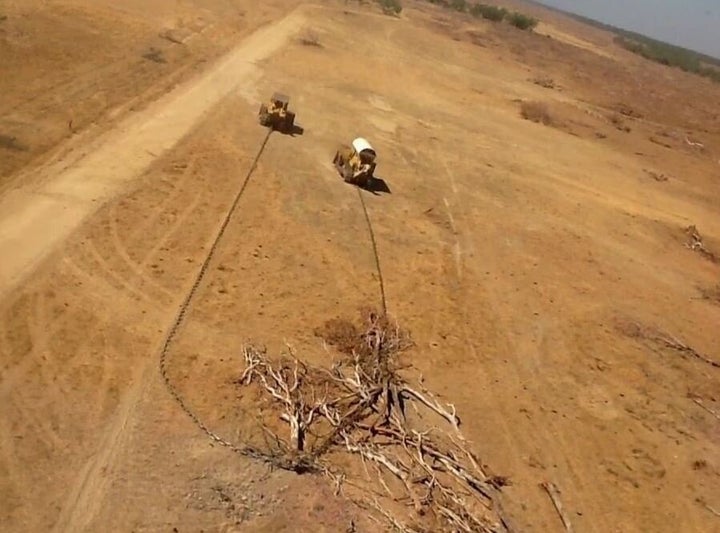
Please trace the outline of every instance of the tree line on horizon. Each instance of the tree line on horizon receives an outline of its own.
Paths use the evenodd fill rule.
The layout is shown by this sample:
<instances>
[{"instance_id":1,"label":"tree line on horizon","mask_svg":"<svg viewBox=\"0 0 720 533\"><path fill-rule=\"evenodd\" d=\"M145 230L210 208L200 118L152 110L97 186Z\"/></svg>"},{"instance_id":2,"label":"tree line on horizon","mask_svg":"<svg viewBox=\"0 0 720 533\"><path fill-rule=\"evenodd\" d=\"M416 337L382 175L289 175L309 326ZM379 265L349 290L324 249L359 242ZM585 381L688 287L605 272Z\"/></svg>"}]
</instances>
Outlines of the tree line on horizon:
<instances>
[{"instance_id":1,"label":"tree line on horizon","mask_svg":"<svg viewBox=\"0 0 720 533\"><path fill-rule=\"evenodd\" d=\"M499 22L506 21L512 25L522 30L531 30L536 27L539 21L535 18L516 11L512 11L500 6L469 1L467 0L425 0L426 2L463 13L469 14L473 16L495 22ZM398 0L377 0L384 12L388 14L397 15L402 12L402 3Z\"/></svg>"},{"instance_id":2,"label":"tree line on horizon","mask_svg":"<svg viewBox=\"0 0 720 533\"><path fill-rule=\"evenodd\" d=\"M618 45L631 52L658 63L710 78L716 82L720 82L720 58L715 57L683 47L658 40L639 33L624 29L548 5L536 0L525 0L531 3L535 4L570 17L580 22L615 34L615 41Z\"/></svg>"}]
</instances>

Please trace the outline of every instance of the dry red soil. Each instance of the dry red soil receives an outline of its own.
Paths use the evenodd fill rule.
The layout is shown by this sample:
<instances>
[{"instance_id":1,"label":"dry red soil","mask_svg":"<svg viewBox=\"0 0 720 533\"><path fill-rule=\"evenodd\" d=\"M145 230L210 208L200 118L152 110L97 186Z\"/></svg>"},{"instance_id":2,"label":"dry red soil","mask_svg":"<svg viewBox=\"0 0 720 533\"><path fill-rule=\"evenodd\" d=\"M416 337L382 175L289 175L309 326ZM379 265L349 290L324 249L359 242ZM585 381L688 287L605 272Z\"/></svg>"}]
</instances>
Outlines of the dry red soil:
<instances>
[{"instance_id":1,"label":"dry red soil","mask_svg":"<svg viewBox=\"0 0 720 533\"><path fill-rule=\"evenodd\" d=\"M464 17L423 3L408 2L398 19L356 2L67 0L8 0L0 4L0 522L4 531L348 531L376 531L380 527L322 478L272 470L214 443L177 404L159 373L160 348L267 133L256 122L257 107L275 90L289 93L303 136L271 135L167 357L168 377L193 411L212 431L238 444L256 427L256 414L237 388L243 344L252 339L276 353L288 342L310 363L328 365L328 355L313 331L331 318L356 316L359 308L379 304L378 273L357 191L338 178L330 162L336 146L362 134L378 151L378 173L392 193L364 196L377 243L389 314L412 333L416 346L403 356L436 395L456 406L465 436L483 462L512 483L501 491L504 511L518 531L563 531L563 526L541 482L559 487L563 506L576 532L720 532L720 369L710 363L720 361L720 85L643 60L613 46L612 36L549 12L533 11L544 21L533 34ZM522 119L521 107L535 101L545 123ZM688 226L695 226L703 246L692 249Z\"/></svg>"}]
</instances>

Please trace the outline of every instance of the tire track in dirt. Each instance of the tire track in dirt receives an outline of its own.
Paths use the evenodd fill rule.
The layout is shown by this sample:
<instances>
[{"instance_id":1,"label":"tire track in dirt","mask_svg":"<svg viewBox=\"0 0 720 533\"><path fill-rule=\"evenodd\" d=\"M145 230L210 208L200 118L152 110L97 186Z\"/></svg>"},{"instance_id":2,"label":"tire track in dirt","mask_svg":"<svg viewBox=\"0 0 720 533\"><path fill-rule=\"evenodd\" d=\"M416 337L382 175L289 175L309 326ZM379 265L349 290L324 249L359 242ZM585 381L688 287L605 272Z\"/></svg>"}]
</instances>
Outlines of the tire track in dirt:
<instances>
[{"instance_id":1,"label":"tire track in dirt","mask_svg":"<svg viewBox=\"0 0 720 533\"><path fill-rule=\"evenodd\" d=\"M189 161L181 163L182 171L179 178L172 180L170 193L163 198L162 205L152 210L150 216L143 221L135 223L132 230L128 232L126 238L120 235L118 220L120 216L119 203L115 203L110 209L109 217L110 223L110 231L115 249L120 258L139 280L139 285L142 289L146 283L155 289L164 297L172 299L174 293L151 276L146 270L148 265L188 218L191 213L199 204L203 198L202 194L193 194L186 207L168 229L164 229L149 251L139 259L133 259L127 247L126 242L137 242L139 234L148 237L163 225L157 221L162 219L168 211L173 212L173 208L180 200L182 196L188 194L186 185L191 182L193 172L197 170L198 154L194 153L189 156ZM158 187L159 192L165 194L164 188ZM133 279L127 279L128 283Z\"/></svg>"},{"instance_id":2,"label":"tire track in dirt","mask_svg":"<svg viewBox=\"0 0 720 533\"><path fill-rule=\"evenodd\" d=\"M145 270L146 264L148 259L161 248L174 231L168 234L155 245L151 251L141 263L137 263L131 258L119 232L118 225L116 221L116 217L111 216L110 227L110 233L112 238L114 249L120 259L131 271L138 280L137 284L144 291L146 285L154 289L163 296L171 297L173 292L164 287L150 276ZM199 200L194 200L183 212L185 215L178 221L178 225L185 221L187 215L195 209ZM132 275L130 279L126 279L127 283L132 283Z\"/></svg>"},{"instance_id":3,"label":"tire track in dirt","mask_svg":"<svg viewBox=\"0 0 720 533\"><path fill-rule=\"evenodd\" d=\"M443 198L453 234L452 254L459 286L467 289L464 275L465 265L463 258L463 240L467 242L466 247L473 248L468 238L463 239L463 235L472 235L463 222L467 218L462 205L462 198L459 194L456 179L446 156L441 153L437 153L436 158L441 161L452 192L453 203L449 202L447 198ZM508 422L515 414L512 410L508 411L503 402L496 402L489 411L493 413L491 417L493 427L501 428L504 445L507 449L512 450L512 456L517 458L524 457L523 448L516 443L523 442L523 429L513 427ZM468 303L468 298L472 299L468 290L460 290L456 302L462 321L461 329L463 338L473 360L482 363L483 359L480 354L472 331L469 331L467 325L470 319ZM491 365L482 365L487 380L491 383L501 383L510 380L517 386L527 377L498 371ZM546 449L547 439L542 435L547 431L546 427L533 423L533 439L542 441L541 447ZM516 353L519 347L508 337L509 347ZM458 215L453 217L453 209L453 205ZM490 295L484 291L486 297Z\"/></svg>"},{"instance_id":4,"label":"tire track in dirt","mask_svg":"<svg viewBox=\"0 0 720 533\"><path fill-rule=\"evenodd\" d=\"M131 413L150 383L149 376L152 372L152 367L147 365L135 374L132 388L127 392L118 409L114 420L106 431L100 447L95 456L84 465L78 477L79 481L70 491L66 504L53 531L66 531L70 532L85 531L102 504L102 498L110 481L108 467L129 437L126 429L131 417Z\"/></svg>"},{"instance_id":5,"label":"tire track in dirt","mask_svg":"<svg viewBox=\"0 0 720 533\"><path fill-rule=\"evenodd\" d=\"M462 245L461 238L463 233L468 234L464 227L460 227L452 213L451 203L444 197L444 202L446 207L453 232L453 238L454 242L452 250L458 283L461 287L465 285L464 271L465 267L463 256L466 250L472 250L472 244ZM482 362L472 332L468 330L469 316L465 299L467 291L459 291L458 306L462 319L462 335L474 361ZM442 163L452 189L454 200L460 213L459 221L465 218L461 205L461 201L454 174L451 169L446 157L441 151L437 151L436 156ZM516 444L517 440L513 438L511 428L507 421L508 417L502 413L494 417L497 427L503 428L502 432L506 446L514 451L514 456L520 456L520 450Z\"/></svg>"},{"instance_id":6,"label":"tire track in dirt","mask_svg":"<svg viewBox=\"0 0 720 533\"><path fill-rule=\"evenodd\" d=\"M118 190L120 184L143 170L154 158L149 152L159 155L170 149L202 116L204 112L233 90L241 87L256 69L253 64L280 49L292 35L299 30L304 21L303 10L297 9L276 23L257 31L240 44L199 80L187 87L180 88L142 114L142 119L135 119L129 127L111 135L109 140L53 185L73 188L86 200L96 193L104 197ZM81 531L89 525L101 505L111 477L112 464L128 436L125 430L130 422L135 408L149 384L154 368L149 361L137 371L133 386L125 395L114 419L105 430L99 449L84 466L69 494L53 531ZM91 211L92 206L86 204L85 212L80 216L68 217L65 221L65 231L51 240L37 238L34 256L25 256L24 262L2 273L11 283L17 281L18 273L13 271L37 261L43 250L59 241ZM84 191L78 182L103 163L111 166L105 189ZM48 206L25 217L25 226L35 227L44 218L51 215L60 206ZM3 226L5 212L0 204L0 254L7 243L8 228ZM120 169L111 162L119 157L117 152L124 153L129 161L128 168Z\"/></svg>"},{"instance_id":7,"label":"tire track in dirt","mask_svg":"<svg viewBox=\"0 0 720 533\"><path fill-rule=\"evenodd\" d=\"M203 198L202 194L194 194L192 198L172 223L168 229L164 230L160 237L146 254L138 261L134 260L130 255L119 231L116 214L118 206L113 206L113 211L110 215L110 231L113 240L114 250L123 262L134 274L138 280L138 285L142 288L146 284L156 290L164 297L172 298L174 294L172 290L164 286L147 272L147 266L151 262L167 243L181 228L187 221L192 213L196 210ZM149 220L142 224L128 235L129 242L135 241L140 233L146 233L148 229L156 226L157 219L161 217L167 206L172 206L183 193L183 185L188 182L191 170L195 168L195 157L186 169L181 183L177 185L177 192L163 202L163 207L155 210ZM127 284L134 280L126 279Z\"/></svg>"},{"instance_id":8,"label":"tire track in dirt","mask_svg":"<svg viewBox=\"0 0 720 533\"><path fill-rule=\"evenodd\" d=\"M94 242L91 240L86 243L91 260L99 266L99 270L103 272L108 279L113 281L134 299L145 302L155 307L159 306L158 302L145 292L136 287L113 269L106 259L102 256Z\"/></svg>"},{"instance_id":9,"label":"tire track in dirt","mask_svg":"<svg viewBox=\"0 0 720 533\"><path fill-rule=\"evenodd\" d=\"M572 493L574 501L582 508L589 508L587 502L601 499L596 485L584 482L572 465L571 459L561 452L572 448L560 432L554 432L551 427L541 421L527 421L531 427L535 446L543 451L544 455L541 459L543 463L565 464L568 474L559 482L568 493ZM524 357L529 355L533 358L532 369L528 369L528 365L516 365L513 372L500 371L492 365L483 365L483 369L491 383L512 382L517 390L523 389L523 384L534 382L537 388L548 390L556 389L555 385L545 377L539 356L538 348L527 343L522 346L507 336L510 349L515 353L522 352ZM462 207L462 197L458 192L455 178L446 157L440 153L436 156L442 160L460 215L453 218L450 203L444 199L455 235L453 253L458 271L458 283L464 286L461 234L470 235L470 230L462 227L462 222L466 217ZM499 401L492 409L495 425L502 428L503 439L508 449L513 450L512 456L519 458L525 455L522 451L528 451L515 443L524 442L525 428L513 427L506 420L512 420L516 413L514 409L509 410ZM475 361L482 363L482 358L478 352L472 333L468 331L467 326L469 314L466 299L470 297L468 291L460 291L458 306L463 319L463 335ZM604 531L611 525L607 523L596 523L594 531ZM490 305L495 298L491 290L483 292L490 297ZM561 352L568 353L568 349Z\"/></svg>"}]
</instances>

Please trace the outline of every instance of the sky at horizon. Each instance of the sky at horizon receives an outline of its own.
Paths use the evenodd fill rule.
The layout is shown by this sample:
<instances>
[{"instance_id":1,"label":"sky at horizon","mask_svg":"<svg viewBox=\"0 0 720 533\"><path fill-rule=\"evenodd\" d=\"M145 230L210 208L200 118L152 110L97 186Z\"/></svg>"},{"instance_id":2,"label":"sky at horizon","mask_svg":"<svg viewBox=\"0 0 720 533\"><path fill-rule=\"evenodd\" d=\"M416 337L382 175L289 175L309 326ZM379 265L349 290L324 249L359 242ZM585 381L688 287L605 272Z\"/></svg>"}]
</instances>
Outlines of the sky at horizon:
<instances>
[{"instance_id":1,"label":"sky at horizon","mask_svg":"<svg viewBox=\"0 0 720 533\"><path fill-rule=\"evenodd\" d=\"M720 0L538 0L542 3L625 29L633 31L667 42L688 48L720 58Z\"/></svg>"}]
</instances>

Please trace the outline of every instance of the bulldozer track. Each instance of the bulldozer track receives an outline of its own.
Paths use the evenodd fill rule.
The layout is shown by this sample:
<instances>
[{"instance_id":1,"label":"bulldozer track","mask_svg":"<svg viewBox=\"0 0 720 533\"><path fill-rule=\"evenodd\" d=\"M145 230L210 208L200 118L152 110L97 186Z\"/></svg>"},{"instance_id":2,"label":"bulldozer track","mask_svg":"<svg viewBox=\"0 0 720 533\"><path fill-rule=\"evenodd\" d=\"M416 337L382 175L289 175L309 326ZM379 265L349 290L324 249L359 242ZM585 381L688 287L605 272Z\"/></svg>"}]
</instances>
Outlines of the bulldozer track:
<instances>
[{"instance_id":1,"label":"bulldozer track","mask_svg":"<svg viewBox=\"0 0 720 533\"><path fill-rule=\"evenodd\" d=\"M226 214L203 262L200 267L191 287L182 302L164 340L160 353L159 364L160 373L167 391L181 409L191 420L195 426L214 442L234 452L246 457L266 462L273 463L273 458L261 450L251 446L235 444L213 431L190 406L178 389L173 383L168 370L169 356L172 345L183 323L192 302L207 272L215 252L236 209L248 185L273 131L269 129L231 205ZM359 200L366 223L377 272L383 315L387 315L387 303L376 238L361 187L356 187Z\"/></svg>"}]
</instances>

